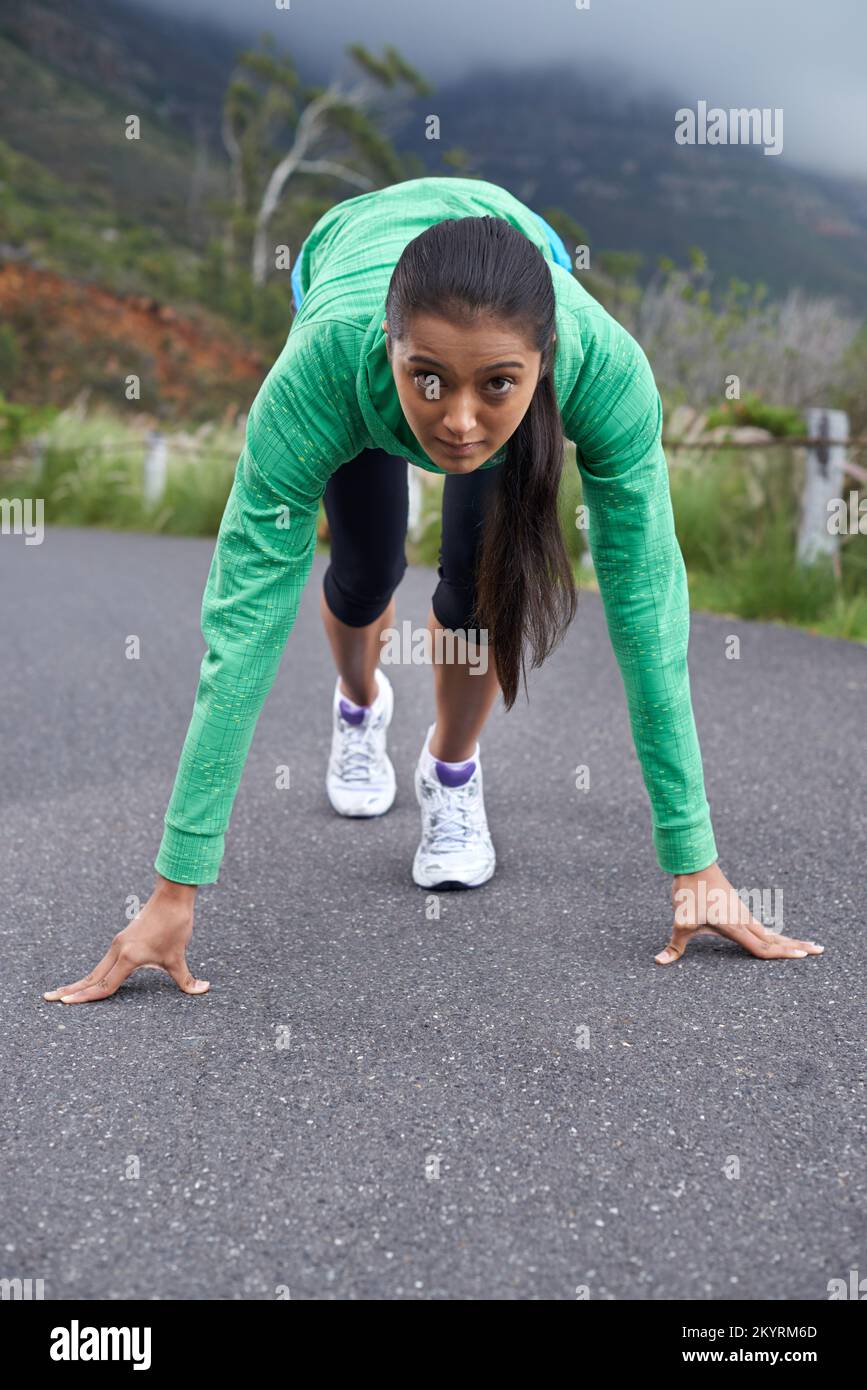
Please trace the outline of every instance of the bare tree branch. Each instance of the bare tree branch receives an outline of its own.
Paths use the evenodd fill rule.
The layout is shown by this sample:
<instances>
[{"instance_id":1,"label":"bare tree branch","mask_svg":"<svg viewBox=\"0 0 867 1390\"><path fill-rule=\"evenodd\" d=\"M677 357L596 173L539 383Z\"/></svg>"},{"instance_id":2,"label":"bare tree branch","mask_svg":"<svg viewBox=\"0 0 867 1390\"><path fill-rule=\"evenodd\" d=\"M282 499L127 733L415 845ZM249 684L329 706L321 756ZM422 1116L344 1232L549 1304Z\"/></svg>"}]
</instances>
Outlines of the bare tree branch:
<instances>
[{"instance_id":1,"label":"bare tree branch","mask_svg":"<svg viewBox=\"0 0 867 1390\"><path fill-rule=\"evenodd\" d=\"M363 189L371 189L375 186L373 180L355 170L325 159L307 161L301 160L297 166L298 172L329 174L339 177Z\"/></svg>"}]
</instances>

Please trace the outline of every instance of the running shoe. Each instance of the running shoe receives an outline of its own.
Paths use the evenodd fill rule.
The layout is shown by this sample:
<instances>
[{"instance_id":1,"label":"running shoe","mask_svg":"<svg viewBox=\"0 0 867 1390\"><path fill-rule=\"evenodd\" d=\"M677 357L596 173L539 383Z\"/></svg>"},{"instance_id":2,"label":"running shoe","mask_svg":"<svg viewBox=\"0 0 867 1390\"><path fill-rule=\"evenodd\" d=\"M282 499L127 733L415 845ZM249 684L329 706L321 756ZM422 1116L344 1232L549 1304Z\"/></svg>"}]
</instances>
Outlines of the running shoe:
<instances>
[{"instance_id":1,"label":"running shoe","mask_svg":"<svg viewBox=\"0 0 867 1390\"><path fill-rule=\"evenodd\" d=\"M384 814L394 803L396 787L395 771L386 751L386 731L391 721L394 702L393 688L386 674L378 666L374 672L380 692L372 706L355 706L341 693L339 675L334 687L332 743L326 778L326 788L330 803L337 814L353 817L370 817Z\"/></svg>"},{"instance_id":2,"label":"running shoe","mask_svg":"<svg viewBox=\"0 0 867 1390\"><path fill-rule=\"evenodd\" d=\"M459 768L448 767L430 754L429 745L435 724L431 724L415 769L415 789L422 815L422 836L414 858L412 873L415 883L426 888L467 888L479 886L491 878L496 867L496 854L489 834L484 804L482 774L478 741L472 757Z\"/></svg>"}]
</instances>

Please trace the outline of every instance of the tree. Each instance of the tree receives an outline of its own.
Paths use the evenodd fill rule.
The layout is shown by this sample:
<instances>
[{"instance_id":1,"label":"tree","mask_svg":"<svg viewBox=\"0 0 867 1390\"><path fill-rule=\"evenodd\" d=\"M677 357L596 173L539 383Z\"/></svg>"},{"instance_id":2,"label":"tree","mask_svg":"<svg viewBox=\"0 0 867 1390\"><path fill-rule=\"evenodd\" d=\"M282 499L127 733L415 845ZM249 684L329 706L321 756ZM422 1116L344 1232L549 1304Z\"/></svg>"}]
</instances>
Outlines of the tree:
<instances>
[{"instance_id":1,"label":"tree","mask_svg":"<svg viewBox=\"0 0 867 1390\"><path fill-rule=\"evenodd\" d=\"M277 53L272 35L264 36L260 49L241 52L224 98L222 132L231 167L232 211L227 223L227 251L237 259L243 242L250 246L252 282L264 286L268 276L268 235L271 222L291 180L299 174L336 178L363 192L407 177L405 165L390 141L378 128L385 118L377 103L383 92L395 93L402 85L416 95L429 95L433 90L391 45L386 45L382 59L371 54L360 44L348 45L346 52L363 75L346 89L338 78L326 88L302 86L290 55Z\"/></svg>"}]
</instances>

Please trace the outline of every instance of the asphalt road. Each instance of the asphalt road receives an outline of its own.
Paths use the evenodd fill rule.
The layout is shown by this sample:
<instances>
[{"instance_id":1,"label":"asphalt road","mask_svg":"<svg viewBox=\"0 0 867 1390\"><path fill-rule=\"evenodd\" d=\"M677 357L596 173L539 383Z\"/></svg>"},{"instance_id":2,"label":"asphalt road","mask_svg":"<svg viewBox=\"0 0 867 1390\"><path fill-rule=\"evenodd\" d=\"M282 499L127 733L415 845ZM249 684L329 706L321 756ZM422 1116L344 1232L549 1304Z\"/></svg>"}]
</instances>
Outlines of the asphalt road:
<instances>
[{"instance_id":1,"label":"asphalt road","mask_svg":"<svg viewBox=\"0 0 867 1390\"><path fill-rule=\"evenodd\" d=\"M721 865L735 886L783 890L785 932L823 942L824 957L767 963L707 937L666 969L652 959L669 938L671 880L655 865L647 802L599 598L583 592L573 628L508 716L498 704L481 736L486 802L499 868L479 891L441 894L438 921L409 873L420 830L411 773L434 706L426 667L388 667L397 697L389 744L398 779L397 802L385 818L353 822L334 815L324 793L334 673L318 610L325 557L318 555L278 677L260 720L235 806L219 883L201 888L189 965L212 985L209 996L184 997L162 973L140 970L111 1000L76 1008L43 1002L42 992L90 971L122 925L131 894L145 900L204 648L197 622L213 541L47 528L42 545L0 536L2 801L2 1277L44 1278L47 1299L273 1299L282 1285L293 1299L574 1299L585 1286L591 1299L827 1299L827 1280L867 1271L864 1054L865 904L867 897L867 648L765 624L693 613L690 653L693 696ZM411 568L398 592L398 620L424 626L435 573ZM574 789L575 765L590 766L591 791ZM275 789L274 767L289 763L291 788ZM141 637L141 659L124 658L127 635ZM740 636L740 660L726 660L726 637Z\"/></svg>"}]
</instances>

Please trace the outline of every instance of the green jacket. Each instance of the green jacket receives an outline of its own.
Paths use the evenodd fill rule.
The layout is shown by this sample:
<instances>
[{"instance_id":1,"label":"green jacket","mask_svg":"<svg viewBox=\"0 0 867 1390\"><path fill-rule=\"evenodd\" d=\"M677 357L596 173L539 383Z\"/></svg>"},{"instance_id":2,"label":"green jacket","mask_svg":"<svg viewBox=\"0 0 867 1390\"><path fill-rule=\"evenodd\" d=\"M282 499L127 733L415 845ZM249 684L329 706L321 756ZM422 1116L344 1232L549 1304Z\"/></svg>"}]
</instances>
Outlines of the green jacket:
<instances>
[{"instance_id":1,"label":"green jacket","mask_svg":"<svg viewBox=\"0 0 867 1390\"><path fill-rule=\"evenodd\" d=\"M662 405L642 347L555 261L544 230L530 209L502 188L487 182L447 177L412 180L343 201L318 220L299 252L303 300L282 351L262 384L248 415L246 436L221 524L202 602L201 625L207 648L154 868L167 879L196 884L216 882L224 851L224 837L259 713L275 678L313 560L320 500L331 472L366 448L379 447L431 472L444 473L420 448L403 416L384 345L385 297L393 268L404 246L426 227L445 218L489 214L507 219L534 243L550 264L557 299L554 381L565 437L574 443L589 519L588 538L614 653L622 675L635 747L650 801L653 840L660 868L669 873L699 871L717 858L692 707L687 660L689 608L685 568L675 533L666 460L661 445ZM493 467L504 457L505 446L482 466Z\"/></svg>"}]
</instances>

